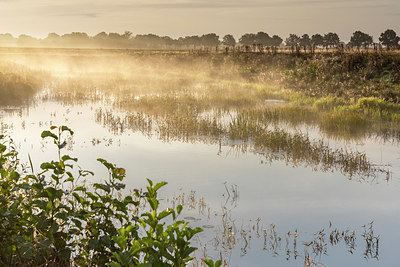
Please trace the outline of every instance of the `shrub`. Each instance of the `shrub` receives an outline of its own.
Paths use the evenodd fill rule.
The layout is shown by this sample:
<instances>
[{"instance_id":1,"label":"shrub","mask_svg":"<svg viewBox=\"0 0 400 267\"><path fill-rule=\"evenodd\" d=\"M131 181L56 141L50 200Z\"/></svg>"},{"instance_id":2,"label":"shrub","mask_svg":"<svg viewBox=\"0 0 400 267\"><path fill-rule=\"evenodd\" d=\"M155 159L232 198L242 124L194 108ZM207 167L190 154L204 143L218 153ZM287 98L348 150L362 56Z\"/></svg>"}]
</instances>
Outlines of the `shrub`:
<instances>
[{"instance_id":1,"label":"shrub","mask_svg":"<svg viewBox=\"0 0 400 267\"><path fill-rule=\"evenodd\" d=\"M0 135L0 265L5 266L106 266L136 266L146 264L157 266L182 266L192 259L191 254L197 249L190 246L190 239L203 229L188 227L186 222L175 219L182 210L182 206L172 209L159 210L158 190L166 184L165 182L154 184L150 180L146 191L136 190L133 195L126 194L122 197L125 186L122 182L126 174L124 168L119 168L103 159L97 160L108 169L109 179L103 183L95 183L90 188L78 180L93 173L76 167L78 159L62 153L62 149L66 146L66 137L75 133L66 126L58 127L52 126L50 131L42 132L42 138L51 138L58 149L58 157L54 161L41 163L39 173L34 173L30 160L32 174L28 174L21 168L12 139Z\"/></svg>"}]
</instances>

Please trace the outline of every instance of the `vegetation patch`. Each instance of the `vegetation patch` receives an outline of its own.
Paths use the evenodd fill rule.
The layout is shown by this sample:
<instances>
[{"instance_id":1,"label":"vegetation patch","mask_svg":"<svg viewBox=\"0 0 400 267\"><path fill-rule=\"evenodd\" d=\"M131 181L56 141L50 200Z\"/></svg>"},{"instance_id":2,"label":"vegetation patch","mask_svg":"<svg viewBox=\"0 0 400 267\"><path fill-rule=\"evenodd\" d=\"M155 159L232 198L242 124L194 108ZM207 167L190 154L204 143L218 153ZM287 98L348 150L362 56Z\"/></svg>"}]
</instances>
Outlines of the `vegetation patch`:
<instances>
[{"instance_id":1,"label":"vegetation patch","mask_svg":"<svg viewBox=\"0 0 400 267\"><path fill-rule=\"evenodd\" d=\"M122 182L126 175L125 170L114 165L103 159L97 159L108 171L109 177L102 183L95 183L91 186L87 186L79 180L95 174L80 168L76 165L77 159L61 152L66 145L68 135L73 135L73 131L64 126L58 127L52 126L50 131L43 131L42 138L51 138L58 149L58 157L50 162L43 162L36 173L31 163L29 174L21 168L15 148L11 140L4 136L0 136L0 216L0 263L4 266L183 266L192 259L191 255L196 249L190 246L190 241L194 235L203 230L199 228L190 228L187 222L176 219L182 210L181 204L174 209L159 210L158 190L166 184L165 182L154 184L151 180L146 190L133 190L130 195L123 191L126 185Z\"/></svg>"}]
</instances>

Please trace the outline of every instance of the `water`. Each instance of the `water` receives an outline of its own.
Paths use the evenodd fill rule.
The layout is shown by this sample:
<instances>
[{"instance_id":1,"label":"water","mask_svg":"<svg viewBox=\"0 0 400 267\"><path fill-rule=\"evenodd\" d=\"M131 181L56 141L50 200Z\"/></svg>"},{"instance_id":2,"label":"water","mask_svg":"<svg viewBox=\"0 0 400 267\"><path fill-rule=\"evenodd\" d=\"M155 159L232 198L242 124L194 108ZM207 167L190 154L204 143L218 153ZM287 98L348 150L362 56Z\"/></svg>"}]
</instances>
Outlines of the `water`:
<instances>
[{"instance_id":1,"label":"water","mask_svg":"<svg viewBox=\"0 0 400 267\"><path fill-rule=\"evenodd\" d=\"M50 160L57 155L51 143L40 138L40 133L53 125L67 125L76 132L67 147L67 154L79 157L79 164L84 168L96 172L96 178L88 178L87 183L97 182L106 176L106 171L95 159L103 158L125 168L128 174L126 180L127 188L143 188L146 184L145 177L157 181L168 181L168 185L160 192L166 206L173 203L173 198L184 195L185 203L184 217L191 221L190 225L204 227L204 231L195 242L200 247L197 256L204 252L216 260L221 254L231 266L300 266L305 264L306 255L310 255L311 264L329 266L395 266L397 262L397 250L399 237L400 207L398 200L400 186L399 179L400 169L398 144L370 138L355 142L325 139L333 147L340 147L365 152L372 164L385 165L392 175L388 181L384 175L366 179L351 178L337 171L323 172L301 164L297 166L290 162L275 160L269 163L264 157L249 147L242 149L229 143L220 143L203 138L189 138L187 142L161 140L154 131L147 134L129 127L117 132L103 126L96 118L98 108L109 108L103 102L64 105L56 101L45 100L26 108L14 109L2 109L0 114L1 132L11 135L19 149L22 162L28 162L28 153L32 157L34 168L38 169L40 162ZM343 239L336 245L331 245L329 235L336 228L340 231L355 230L356 244L351 254ZM312 247L303 245L316 239L315 233L323 229L325 234L326 251L314 253ZM373 222L373 240L379 239L378 247L373 241L369 253L362 226ZM235 245L229 248L224 245L230 240L222 235L230 225L234 233ZM298 258L294 259L293 235L286 242L286 234L298 229L297 246ZM271 224L275 224L274 232L281 240L274 245ZM316 137L322 135L317 131L310 130L309 134ZM123 115L123 111L114 110L114 115ZM264 247L264 233L267 233L267 243ZM287 258L287 246L290 251Z\"/></svg>"},{"instance_id":2,"label":"water","mask_svg":"<svg viewBox=\"0 0 400 267\"><path fill-rule=\"evenodd\" d=\"M125 51L57 50L50 52L26 51L22 49L11 53L2 52L0 56L3 61L17 63L7 67L23 77L33 76L44 81L36 99L27 107L0 107L0 133L12 136L20 153L21 161L27 165L29 154L32 159L34 171L38 171L41 162L53 160L58 153L50 140L41 140L40 133L54 125L66 125L76 133L68 142L65 153L79 158L79 165L96 173L95 177L88 177L86 183L100 182L107 178L107 171L95 159L103 158L126 169L127 189L144 188L147 184L145 177L157 181L167 181L168 185L161 190L162 206L184 205L181 217L204 230L193 242L198 248L193 266L205 255L215 260L221 257L231 266L397 266L400 207L398 200L400 185L400 152L398 139L388 140L375 132L352 136L329 135L319 129L312 111L295 108L266 114L267 123L260 122L258 115L263 114L263 108L283 108L288 105L289 94L279 86L252 83L240 78L241 65L230 62L218 64L209 58L169 53L128 55ZM270 132L273 143L262 134Z\"/></svg>"}]
</instances>

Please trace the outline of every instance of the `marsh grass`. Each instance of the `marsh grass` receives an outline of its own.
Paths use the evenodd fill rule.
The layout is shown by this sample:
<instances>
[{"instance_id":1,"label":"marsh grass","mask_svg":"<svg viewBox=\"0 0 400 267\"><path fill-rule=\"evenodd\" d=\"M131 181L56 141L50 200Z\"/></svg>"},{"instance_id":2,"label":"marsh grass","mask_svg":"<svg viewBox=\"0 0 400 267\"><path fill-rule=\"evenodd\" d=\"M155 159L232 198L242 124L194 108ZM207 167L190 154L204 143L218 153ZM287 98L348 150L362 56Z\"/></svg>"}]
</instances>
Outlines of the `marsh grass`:
<instances>
[{"instance_id":1,"label":"marsh grass","mask_svg":"<svg viewBox=\"0 0 400 267\"><path fill-rule=\"evenodd\" d=\"M329 149L328 145L312 140L306 135L296 132L298 126L305 124L319 127L322 133L348 139L368 134L399 136L400 107L395 103L398 61L397 56L379 55L352 55L324 54L313 57L309 55L294 56L289 54L275 55L240 54L228 55L217 54L199 55L180 53L132 53L121 51L76 50L68 51L60 49L47 53L0 54L2 59L29 67L33 70L52 73L45 82L50 92L42 96L42 100L51 99L72 104L90 102L99 102L125 115L119 117L109 110L103 109L97 112L97 120L117 133L130 128L139 129L149 135L155 134L164 141L177 140L190 141L207 138L213 141L236 142L263 152L269 151L295 165L301 162L306 165L339 170L350 176L355 173L362 174L380 172L359 155ZM357 162L356 167L347 168L345 161ZM284 100L288 103L269 103L270 99ZM386 91L380 91L384 86ZM382 72L387 73L381 77Z\"/></svg>"},{"instance_id":2,"label":"marsh grass","mask_svg":"<svg viewBox=\"0 0 400 267\"><path fill-rule=\"evenodd\" d=\"M0 105L19 105L29 100L32 100L33 96L41 89L45 75L43 72L34 71L22 66L16 65L14 64L0 63Z\"/></svg>"},{"instance_id":3,"label":"marsh grass","mask_svg":"<svg viewBox=\"0 0 400 267\"><path fill-rule=\"evenodd\" d=\"M192 114L177 112L172 114L168 113L164 115L150 115L142 113L131 113L121 117L115 115L110 111L99 109L96 114L97 121L116 133L121 133L127 130L139 131L148 136L154 136L166 142L177 141L211 143L217 144L226 143L244 153L251 151L263 156L268 163L279 160L295 166L304 166L321 171L339 171L351 179L372 181L381 176L386 179L390 179L390 172L383 167L377 166L370 162L365 153L330 148L328 144L321 140L313 140L308 136L298 132L290 133L284 129L280 129L265 123L265 121L251 119L245 114L239 112L233 115L223 116L224 112L216 113L212 116L200 116L200 114ZM240 142L231 142L237 140Z\"/></svg>"}]
</instances>

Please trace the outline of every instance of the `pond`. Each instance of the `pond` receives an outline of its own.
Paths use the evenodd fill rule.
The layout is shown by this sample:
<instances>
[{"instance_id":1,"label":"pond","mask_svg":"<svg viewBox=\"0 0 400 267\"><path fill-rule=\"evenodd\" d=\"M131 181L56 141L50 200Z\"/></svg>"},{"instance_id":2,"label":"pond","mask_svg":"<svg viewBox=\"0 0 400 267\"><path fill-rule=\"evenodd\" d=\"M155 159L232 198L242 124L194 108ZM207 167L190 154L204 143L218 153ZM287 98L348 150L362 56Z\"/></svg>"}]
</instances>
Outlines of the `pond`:
<instances>
[{"instance_id":1,"label":"pond","mask_svg":"<svg viewBox=\"0 0 400 267\"><path fill-rule=\"evenodd\" d=\"M88 101L67 99L52 92L53 88L48 85L33 101L24 107L1 107L0 112L1 132L12 136L19 151L22 162L28 162L28 154L32 159L34 168L38 168L41 162L52 159L56 152L51 143L40 138L40 133L53 125L67 125L76 132L67 145L68 153L79 158L79 165L96 173L95 178L87 178L87 183L93 183L106 176L106 172L95 159L103 158L125 168L127 173L126 183L128 189L141 188L146 185L146 178L156 181L167 181L168 185L160 192L164 205L184 204L183 216L193 226L201 226L204 230L194 242L200 249L196 252L197 262L204 255L216 259L223 258L229 266L364 266L394 266L398 261L397 243L399 239L400 206L398 200L400 188L400 149L396 139L387 140L378 135L353 138L344 138L328 135L311 123L289 124L281 121L262 128L263 136L270 134L269 139L259 139L248 130L259 125L246 123L246 134L239 126L241 109L217 107L212 103L192 116L180 105L184 118L174 111L177 106L156 111L142 108L143 101L132 106L132 101L120 104L118 95L108 96L103 91L95 97L86 95ZM263 98L261 108L276 108L290 103L272 98ZM196 89L214 85L196 82ZM272 145L272 137L282 145ZM136 100L144 98L135 93ZM147 98L147 104L151 106L151 101Z\"/></svg>"}]
</instances>

